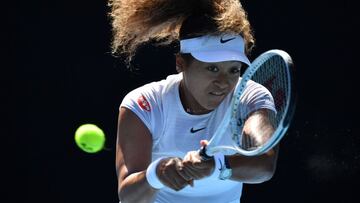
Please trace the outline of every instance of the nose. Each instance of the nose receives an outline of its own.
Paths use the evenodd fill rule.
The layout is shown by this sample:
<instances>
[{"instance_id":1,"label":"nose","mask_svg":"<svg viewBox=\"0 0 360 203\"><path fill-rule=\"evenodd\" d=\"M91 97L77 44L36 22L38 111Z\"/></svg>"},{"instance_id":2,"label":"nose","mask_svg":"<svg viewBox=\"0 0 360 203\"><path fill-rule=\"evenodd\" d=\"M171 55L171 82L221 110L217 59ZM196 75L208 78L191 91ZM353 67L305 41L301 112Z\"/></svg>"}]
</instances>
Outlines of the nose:
<instances>
[{"instance_id":1,"label":"nose","mask_svg":"<svg viewBox=\"0 0 360 203\"><path fill-rule=\"evenodd\" d=\"M229 80L226 74L221 74L223 73L219 74L216 78L214 82L214 85L220 89L221 90L223 90L229 87Z\"/></svg>"}]
</instances>

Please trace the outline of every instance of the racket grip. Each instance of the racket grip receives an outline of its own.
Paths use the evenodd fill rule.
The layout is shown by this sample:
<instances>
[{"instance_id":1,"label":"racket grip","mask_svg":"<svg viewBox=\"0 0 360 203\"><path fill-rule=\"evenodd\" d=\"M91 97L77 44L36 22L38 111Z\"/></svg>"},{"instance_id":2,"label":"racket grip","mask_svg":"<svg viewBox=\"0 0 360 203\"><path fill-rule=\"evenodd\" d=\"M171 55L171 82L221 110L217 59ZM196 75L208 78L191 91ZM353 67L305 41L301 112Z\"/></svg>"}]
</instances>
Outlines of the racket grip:
<instances>
[{"instance_id":1,"label":"racket grip","mask_svg":"<svg viewBox=\"0 0 360 203\"><path fill-rule=\"evenodd\" d=\"M206 146L205 146L201 147L201 148L199 152L200 157L201 155L202 160L206 161L214 158L212 157L214 156L208 156L206 153Z\"/></svg>"}]
</instances>

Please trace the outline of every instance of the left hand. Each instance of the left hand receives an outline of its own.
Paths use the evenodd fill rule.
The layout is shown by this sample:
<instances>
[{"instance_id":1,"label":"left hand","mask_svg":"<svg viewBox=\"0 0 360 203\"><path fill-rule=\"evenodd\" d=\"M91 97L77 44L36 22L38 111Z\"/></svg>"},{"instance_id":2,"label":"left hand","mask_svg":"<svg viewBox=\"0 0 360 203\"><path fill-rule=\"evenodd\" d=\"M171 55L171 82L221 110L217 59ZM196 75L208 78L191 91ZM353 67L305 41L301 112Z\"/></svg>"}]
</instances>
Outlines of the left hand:
<instances>
[{"instance_id":1,"label":"left hand","mask_svg":"<svg viewBox=\"0 0 360 203\"><path fill-rule=\"evenodd\" d=\"M215 165L215 163L213 159L207 160L206 161L202 160L201 156L200 156L198 151L191 151L187 153L183 159L183 170L181 170L181 174L183 177L190 178L194 180L198 180L206 177L211 175L214 169ZM205 146L207 143L207 141L201 141L200 145Z\"/></svg>"}]
</instances>

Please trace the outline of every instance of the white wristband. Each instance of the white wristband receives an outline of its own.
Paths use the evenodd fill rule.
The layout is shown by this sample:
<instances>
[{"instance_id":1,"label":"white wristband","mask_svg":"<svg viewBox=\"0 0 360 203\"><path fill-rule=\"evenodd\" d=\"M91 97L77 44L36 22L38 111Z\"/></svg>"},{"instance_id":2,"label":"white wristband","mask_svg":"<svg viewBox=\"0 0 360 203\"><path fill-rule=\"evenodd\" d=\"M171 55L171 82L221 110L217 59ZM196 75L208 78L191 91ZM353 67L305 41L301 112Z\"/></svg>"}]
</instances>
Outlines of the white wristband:
<instances>
[{"instance_id":1,"label":"white wristband","mask_svg":"<svg viewBox=\"0 0 360 203\"><path fill-rule=\"evenodd\" d=\"M165 158L166 157L160 157L151 163L148 167L146 173L146 177L147 181L152 187L156 189L160 189L166 186L161 182L156 173L156 169L158 164L161 160Z\"/></svg>"},{"instance_id":2,"label":"white wristband","mask_svg":"<svg viewBox=\"0 0 360 203\"><path fill-rule=\"evenodd\" d=\"M213 155L215 164L213 173L210 176L210 178L215 179L219 179L219 176L222 168L224 164L225 158L224 154L223 154L220 152L217 153Z\"/></svg>"}]
</instances>

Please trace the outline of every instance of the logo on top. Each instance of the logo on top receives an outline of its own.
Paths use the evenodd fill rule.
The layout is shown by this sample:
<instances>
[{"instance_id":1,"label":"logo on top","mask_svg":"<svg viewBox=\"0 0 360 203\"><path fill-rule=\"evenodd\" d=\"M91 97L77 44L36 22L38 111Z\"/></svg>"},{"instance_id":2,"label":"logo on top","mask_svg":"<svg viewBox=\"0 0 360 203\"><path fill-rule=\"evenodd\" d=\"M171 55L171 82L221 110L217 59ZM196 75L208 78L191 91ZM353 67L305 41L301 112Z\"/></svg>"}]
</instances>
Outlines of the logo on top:
<instances>
[{"instance_id":1,"label":"logo on top","mask_svg":"<svg viewBox=\"0 0 360 203\"><path fill-rule=\"evenodd\" d=\"M138 106L139 105L143 110L150 111L151 111L150 103L148 102L146 98L142 95L137 99Z\"/></svg>"},{"instance_id":2,"label":"logo on top","mask_svg":"<svg viewBox=\"0 0 360 203\"><path fill-rule=\"evenodd\" d=\"M193 126L190 130L191 133L195 133L199 131L203 130L207 127L200 128L198 129L194 129Z\"/></svg>"},{"instance_id":3,"label":"logo on top","mask_svg":"<svg viewBox=\"0 0 360 203\"><path fill-rule=\"evenodd\" d=\"M221 43L225 43L235 39L237 37L228 38L230 39L223 39L223 37L221 37L220 42Z\"/></svg>"}]
</instances>

